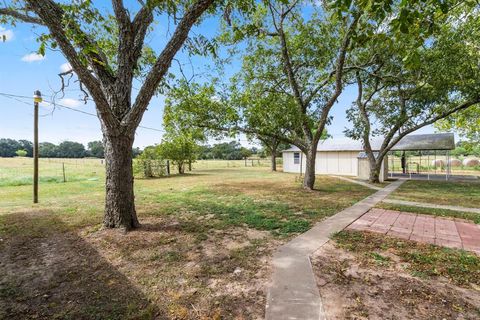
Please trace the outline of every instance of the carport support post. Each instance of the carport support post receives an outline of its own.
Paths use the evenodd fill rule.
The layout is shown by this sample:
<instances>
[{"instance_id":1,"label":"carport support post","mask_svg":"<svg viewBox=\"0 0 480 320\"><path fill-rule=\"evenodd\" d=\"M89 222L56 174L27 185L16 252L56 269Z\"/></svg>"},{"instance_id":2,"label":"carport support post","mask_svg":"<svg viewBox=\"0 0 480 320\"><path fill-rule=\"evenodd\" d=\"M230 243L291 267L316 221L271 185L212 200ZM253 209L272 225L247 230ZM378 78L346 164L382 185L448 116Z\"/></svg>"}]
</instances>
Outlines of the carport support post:
<instances>
[{"instance_id":1,"label":"carport support post","mask_svg":"<svg viewBox=\"0 0 480 320\"><path fill-rule=\"evenodd\" d=\"M430 153L428 153L427 158L427 179L430 180L430 175L429 177L430 169L430 157L429 159Z\"/></svg>"},{"instance_id":2,"label":"carport support post","mask_svg":"<svg viewBox=\"0 0 480 320\"><path fill-rule=\"evenodd\" d=\"M390 155L392 160L391 163L392 161L391 174L391 178L393 178L394 170L394 158L395 156L394 151L390 151Z\"/></svg>"},{"instance_id":3,"label":"carport support post","mask_svg":"<svg viewBox=\"0 0 480 320\"><path fill-rule=\"evenodd\" d=\"M446 152L446 179L447 181L449 177L450 165L450 153L448 149Z\"/></svg>"}]
</instances>

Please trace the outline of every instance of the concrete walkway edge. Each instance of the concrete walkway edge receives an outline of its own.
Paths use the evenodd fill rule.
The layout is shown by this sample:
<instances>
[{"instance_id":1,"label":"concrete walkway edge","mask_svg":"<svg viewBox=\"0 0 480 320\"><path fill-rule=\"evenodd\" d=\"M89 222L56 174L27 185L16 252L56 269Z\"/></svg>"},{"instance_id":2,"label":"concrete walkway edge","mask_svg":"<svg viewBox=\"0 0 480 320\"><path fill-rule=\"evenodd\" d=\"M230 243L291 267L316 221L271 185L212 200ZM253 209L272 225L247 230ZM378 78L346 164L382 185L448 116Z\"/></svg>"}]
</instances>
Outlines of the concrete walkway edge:
<instances>
[{"instance_id":1,"label":"concrete walkway edge","mask_svg":"<svg viewBox=\"0 0 480 320\"><path fill-rule=\"evenodd\" d=\"M331 234L342 230L353 222L399 187L406 180L398 180L350 207L316 224L313 228L280 247L273 257L273 273L270 285L267 292L266 319L271 320L296 319L314 320L325 319L323 307L310 260L311 254L327 242Z\"/></svg>"},{"instance_id":2,"label":"concrete walkway edge","mask_svg":"<svg viewBox=\"0 0 480 320\"><path fill-rule=\"evenodd\" d=\"M480 208L473 208L458 206L443 205L437 204L418 202L409 201L393 199L384 199L383 202L387 203L419 207L437 209L443 209L456 211L469 212L476 213L480 214Z\"/></svg>"},{"instance_id":3,"label":"concrete walkway edge","mask_svg":"<svg viewBox=\"0 0 480 320\"><path fill-rule=\"evenodd\" d=\"M384 188L380 187L379 187L369 183L365 181L362 181L351 178L346 177L342 176L330 175L331 177L346 181L360 185L361 185L374 190L380 190Z\"/></svg>"}]
</instances>

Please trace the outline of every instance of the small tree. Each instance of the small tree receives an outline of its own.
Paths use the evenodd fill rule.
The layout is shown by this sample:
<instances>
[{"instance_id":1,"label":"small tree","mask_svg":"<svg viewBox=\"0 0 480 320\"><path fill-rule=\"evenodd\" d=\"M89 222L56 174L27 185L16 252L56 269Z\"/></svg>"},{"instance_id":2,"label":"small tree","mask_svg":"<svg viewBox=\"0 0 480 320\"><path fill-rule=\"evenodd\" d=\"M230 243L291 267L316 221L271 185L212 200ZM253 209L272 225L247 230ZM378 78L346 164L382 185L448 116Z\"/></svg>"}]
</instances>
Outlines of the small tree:
<instances>
[{"instance_id":1,"label":"small tree","mask_svg":"<svg viewBox=\"0 0 480 320\"><path fill-rule=\"evenodd\" d=\"M170 137L165 140L159 145L157 147L158 153L162 159L167 159L171 161L173 165L177 167L179 175L185 173L185 164L190 164L195 161L198 150L198 147L192 137L187 135L177 135L179 136Z\"/></svg>"},{"instance_id":2,"label":"small tree","mask_svg":"<svg viewBox=\"0 0 480 320\"><path fill-rule=\"evenodd\" d=\"M133 169L135 174L139 174L144 177L148 178L159 177L166 175L167 173L165 168L166 166L164 159L162 159L159 153L158 146L148 146L138 155L134 161Z\"/></svg>"},{"instance_id":3,"label":"small tree","mask_svg":"<svg viewBox=\"0 0 480 320\"><path fill-rule=\"evenodd\" d=\"M20 157L26 157L27 155L27 151L22 149L21 150L17 150L16 153L17 156Z\"/></svg>"}]
</instances>

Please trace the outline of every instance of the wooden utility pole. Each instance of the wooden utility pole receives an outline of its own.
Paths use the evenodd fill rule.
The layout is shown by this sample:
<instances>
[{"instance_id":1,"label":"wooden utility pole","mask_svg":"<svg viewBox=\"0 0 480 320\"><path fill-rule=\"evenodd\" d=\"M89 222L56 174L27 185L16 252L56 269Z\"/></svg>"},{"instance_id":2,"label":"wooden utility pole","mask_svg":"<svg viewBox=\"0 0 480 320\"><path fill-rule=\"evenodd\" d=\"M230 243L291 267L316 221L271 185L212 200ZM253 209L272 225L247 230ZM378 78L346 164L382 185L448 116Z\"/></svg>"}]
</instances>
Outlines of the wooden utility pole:
<instances>
[{"instance_id":1,"label":"wooden utility pole","mask_svg":"<svg viewBox=\"0 0 480 320\"><path fill-rule=\"evenodd\" d=\"M34 92L34 135L33 152L34 164L33 187L33 203L38 203L38 161L39 155L38 132L38 116L39 103L42 101L41 92L38 90Z\"/></svg>"}]
</instances>

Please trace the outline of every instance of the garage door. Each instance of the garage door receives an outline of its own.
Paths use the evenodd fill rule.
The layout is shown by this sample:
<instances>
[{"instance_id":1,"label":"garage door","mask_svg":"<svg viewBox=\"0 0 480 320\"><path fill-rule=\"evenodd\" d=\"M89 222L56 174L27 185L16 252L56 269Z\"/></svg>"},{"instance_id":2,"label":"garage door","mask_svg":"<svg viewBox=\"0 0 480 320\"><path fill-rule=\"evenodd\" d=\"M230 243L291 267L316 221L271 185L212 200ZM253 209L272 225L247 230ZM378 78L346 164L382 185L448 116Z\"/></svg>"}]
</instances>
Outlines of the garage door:
<instances>
[{"instance_id":1,"label":"garage door","mask_svg":"<svg viewBox=\"0 0 480 320\"><path fill-rule=\"evenodd\" d=\"M357 176L357 158L358 152L318 152L316 162L316 172L320 174L331 174L340 175Z\"/></svg>"}]
</instances>

